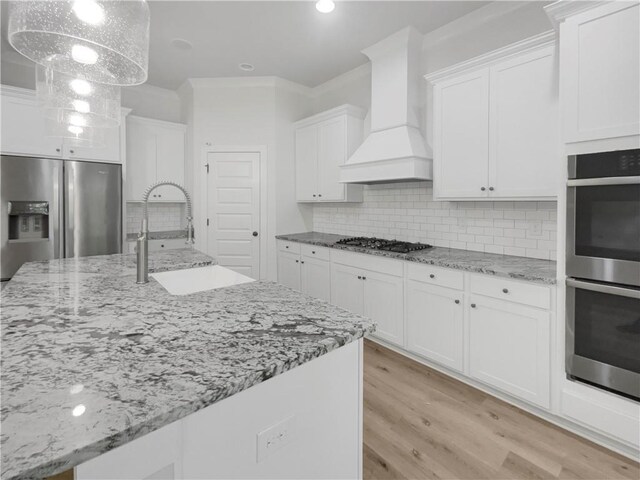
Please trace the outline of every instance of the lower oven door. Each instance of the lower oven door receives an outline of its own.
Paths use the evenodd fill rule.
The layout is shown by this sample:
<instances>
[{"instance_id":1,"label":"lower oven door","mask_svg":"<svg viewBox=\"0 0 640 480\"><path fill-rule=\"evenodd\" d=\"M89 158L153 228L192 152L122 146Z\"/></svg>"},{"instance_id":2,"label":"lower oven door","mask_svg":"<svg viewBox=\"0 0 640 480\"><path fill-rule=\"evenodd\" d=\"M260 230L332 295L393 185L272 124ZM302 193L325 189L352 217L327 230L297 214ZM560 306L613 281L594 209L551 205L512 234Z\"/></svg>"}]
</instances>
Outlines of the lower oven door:
<instances>
[{"instance_id":1,"label":"lower oven door","mask_svg":"<svg viewBox=\"0 0 640 480\"><path fill-rule=\"evenodd\" d=\"M640 289L636 288L571 279L567 279L566 370L568 375L640 400Z\"/></svg>"}]
</instances>

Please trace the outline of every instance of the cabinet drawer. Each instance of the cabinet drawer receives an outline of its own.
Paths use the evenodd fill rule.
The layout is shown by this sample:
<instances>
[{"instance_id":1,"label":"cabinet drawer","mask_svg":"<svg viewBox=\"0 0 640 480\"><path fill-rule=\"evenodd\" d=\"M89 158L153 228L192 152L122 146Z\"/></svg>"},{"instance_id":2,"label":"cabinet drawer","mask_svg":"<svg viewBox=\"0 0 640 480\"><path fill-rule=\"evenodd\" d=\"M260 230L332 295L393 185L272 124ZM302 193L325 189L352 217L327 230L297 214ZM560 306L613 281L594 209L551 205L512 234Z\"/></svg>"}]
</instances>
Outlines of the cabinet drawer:
<instances>
[{"instance_id":1,"label":"cabinet drawer","mask_svg":"<svg viewBox=\"0 0 640 480\"><path fill-rule=\"evenodd\" d=\"M360 269L383 273L395 276L403 276L403 261L383 257L370 254L364 254L338 250L332 251L332 261L335 263L346 265Z\"/></svg>"},{"instance_id":2,"label":"cabinet drawer","mask_svg":"<svg viewBox=\"0 0 640 480\"><path fill-rule=\"evenodd\" d=\"M549 287L548 287L483 275L475 275L473 274L469 276L470 282L470 291L477 294L532 306L549 310L551 301Z\"/></svg>"},{"instance_id":3,"label":"cabinet drawer","mask_svg":"<svg viewBox=\"0 0 640 480\"><path fill-rule=\"evenodd\" d=\"M464 273L460 271L428 265L414 264L410 263L408 266L408 279L439 286L446 287L459 290L463 290L464 286Z\"/></svg>"},{"instance_id":4,"label":"cabinet drawer","mask_svg":"<svg viewBox=\"0 0 640 480\"><path fill-rule=\"evenodd\" d=\"M301 244L296 242L280 241L278 241L278 250L284 252L294 253L299 254L301 249Z\"/></svg>"},{"instance_id":5,"label":"cabinet drawer","mask_svg":"<svg viewBox=\"0 0 640 480\"><path fill-rule=\"evenodd\" d=\"M300 247L301 254L309 257L316 258L321 260L330 261L330 252L328 248L315 246L314 245L302 244Z\"/></svg>"}]
</instances>

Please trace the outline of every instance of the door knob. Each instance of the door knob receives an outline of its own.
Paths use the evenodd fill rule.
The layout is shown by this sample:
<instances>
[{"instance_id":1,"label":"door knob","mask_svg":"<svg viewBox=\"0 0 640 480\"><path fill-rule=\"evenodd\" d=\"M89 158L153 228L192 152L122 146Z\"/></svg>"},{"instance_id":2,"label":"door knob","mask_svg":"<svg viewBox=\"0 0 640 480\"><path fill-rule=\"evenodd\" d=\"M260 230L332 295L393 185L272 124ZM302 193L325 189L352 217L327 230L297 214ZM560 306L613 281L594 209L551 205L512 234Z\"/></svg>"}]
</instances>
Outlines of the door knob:
<instances>
[{"instance_id":1,"label":"door knob","mask_svg":"<svg viewBox=\"0 0 640 480\"><path fill-rule=\"evenodd\" d=\"M258 232L256 231L255 231L251 234L255 237L259 236L258 235Z\"/></svg>"}]
</instances>

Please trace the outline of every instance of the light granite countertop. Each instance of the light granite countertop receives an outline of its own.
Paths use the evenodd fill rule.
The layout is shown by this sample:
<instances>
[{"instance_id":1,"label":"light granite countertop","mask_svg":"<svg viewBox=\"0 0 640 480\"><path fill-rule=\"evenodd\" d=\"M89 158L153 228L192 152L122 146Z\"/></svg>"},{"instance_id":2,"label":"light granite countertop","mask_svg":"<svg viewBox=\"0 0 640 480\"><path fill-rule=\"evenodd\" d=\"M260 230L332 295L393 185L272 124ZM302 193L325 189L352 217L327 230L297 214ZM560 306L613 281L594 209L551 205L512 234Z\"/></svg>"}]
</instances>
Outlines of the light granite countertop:
<instances>
[{"instance_id":1,"label":"light granite countertop","mask_svg":"<svg viewBox=\"0 0 640 480\"><path fill-rule=\"evenodd\" d=\"M336 242L349 236L316 232L296 233L298 234L277 235L277 239L333 248L427 264L443 267L504 277L550 285L556 284L556 262L552 261L463 250L438 247L431 248L406 254L376 250L336 244Z\"/></svg>"},{"instance_id":2,"label":"light granite countertop","mask_svg":"<svg viewBox=\"0 0 640 480\"><path fill-rule=\"evenodd\" d=\"M2 424L1 443L2 479L40 478L64 471L132 440L357 339L374 330L374 325L368 320L275 283L261 281L182 296L171 296L153 279L146 285L135 284L135 255L113 255L26 263L2 291L1 314L1 416ZM150 271L162 271L194 267L215 263L210 257L188 249L150 253Z\"/></svg>"},{"instance_id":3,"label":"light granite countertop","mask_svg":"<svg viewBox=\"0 0 640 480\"><path fill-rule=\"evenodd\" d=\"M152 240L181 239L182 238L187 239L187 229L181 230L154 231L149 232L149 239ZM139 233L128 233L126 238L128 242L136 241Z\"/></svg>"}]
</instances>

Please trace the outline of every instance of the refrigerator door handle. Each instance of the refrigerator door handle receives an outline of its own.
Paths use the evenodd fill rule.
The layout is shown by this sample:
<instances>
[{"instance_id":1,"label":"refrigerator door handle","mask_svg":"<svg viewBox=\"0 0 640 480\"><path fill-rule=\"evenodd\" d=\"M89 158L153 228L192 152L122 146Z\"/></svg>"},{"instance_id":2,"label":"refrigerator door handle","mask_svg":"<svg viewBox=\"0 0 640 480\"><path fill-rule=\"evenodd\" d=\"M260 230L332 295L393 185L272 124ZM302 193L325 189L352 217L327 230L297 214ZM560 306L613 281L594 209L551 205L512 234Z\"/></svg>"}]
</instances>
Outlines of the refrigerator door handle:
<instances>
[{"instance_id":1,"label":"refrigerator door handle","mask_svg":"<svg viewBox=\"0 0 640 480\"><path fill-rule=\"evenodd\" d=\"M63 225L65 225L64 234L64 257L73 257L75 248L74 241L75 219L75 164L72 162L65 162L64 183L65 183L64 194L64 212L65 212Z\"/></svg>"},{"instance_id":2,"label":"refrigerator door handle","mask_svg":"<svg viewBox=\"0 0 640 480\"><path fill-rule=\"evenodd\" d=\"M52 237L54 254L54 258L64 258L64 217L63 213L64 209L63 205L64 199L64 167L62 162L55 167L55 174L53 177L53 197L54 201L51 210L52 216L51 223L53 227Z\"/></svg>"}]
</instances>

